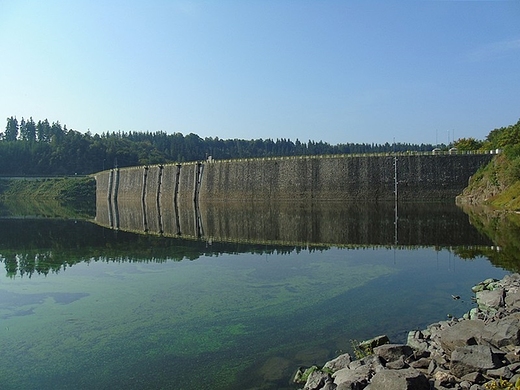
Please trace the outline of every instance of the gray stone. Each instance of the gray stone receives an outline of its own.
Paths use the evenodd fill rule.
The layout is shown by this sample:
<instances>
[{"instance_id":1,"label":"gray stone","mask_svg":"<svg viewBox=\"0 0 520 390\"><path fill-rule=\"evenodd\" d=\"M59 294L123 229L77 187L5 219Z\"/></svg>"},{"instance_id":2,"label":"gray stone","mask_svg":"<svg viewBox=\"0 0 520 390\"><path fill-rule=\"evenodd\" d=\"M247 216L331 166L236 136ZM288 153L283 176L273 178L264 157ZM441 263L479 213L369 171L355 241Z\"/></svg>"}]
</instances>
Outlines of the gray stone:
<instances>
[{"instance_id":1,"label":"gray stone","mask_svg":"<svg viewBox=\"0 0 520 390\"><path fill-rule=\"evenodd\" d=\"M410 331L407 338L407 342L406 344L408 345L419 352L426 351L428 347L428 343L426 341L424 334L420 331Z\"/></svg>"},{"instance_id":2,"label":"gray stone","mask_svg":"<svg viewBox=\"0 0 520 390\"><path fill-rule=\"evenodd\" d=\"M316 371L311 372L308 378L304 387L304 390L316 390L321 389L321 387L325 384L326 380L330 377L329 375L318 370L314 370Z\"/></svg>"},{"instance_id":3,"label":"gray stone","mask_svg":"<svg viewBox=\"0 0 520 390\"><path fill-rule=\"evenodd\" d=\"M457 348L469 345L476 345L485 324L480 320L466 320L457 323L452 326L440 331L439 338L440 336L440 343L445 352L449 354Z\"/></svg>"},{"instance_id":4,"label":"gray stone","mask_svg":"<svg viewBox=\"0 0 520 390\"><path fill-rule=\"evenodd\" d=\"M361 390L366 389L366 385L358 383L342 383L344 384L337 385L336 390Z\"/></svg>"},{"instance_id":5,"label":"gray stone","mask_svg":"<svg viewBox=\"0 0 520 390\"><path fill-rule=\"evenodd\" d=\"M389 343L389 339L386 335L383 335L361 342L358 347L363 351L367 353L371 353L375 347L377 347L387 343Z\"/></svg>"},{"instance_id":6,"label":"gray stone","mask_svg":"<svg viewBox=\"0 0 520 390\"><path fill-rule=\"evenodd\" d=\"M490 347L482 345L473 345L469 346L461 347L451 353L450 370L451 373L459 378L465 375L476 371L483 372L492 369L499 368L502 364L497 354L493 353Z\"/></svg>"},{"instance_id":7,"label":"gray stone","mask_svg":"<svg viewBox=\"0 0 520 390\"><path fill-rule=\"evenodd\" d=\"M401 356L399 359L389 362L386 364L386 368L395 370L399 369L402 369L408 367L404 359L404 356Z\"/></svg>"},{"instance_id":8,"label":"gray stone","mask_svg":"<svg viewBox=\"0 0 520 390\"><path fill-rule=\"evenodd\" d=\"M512 371L510 372L516 373L520 368L520 363L516 362L517 363L513 363L509 365L508 364L508 368Z\"/></svg>"},{"instance_id":9,"label":"gray stone","mask_svg":"<svg viewBox=\"0 0 520 390\"><path fill-rule=\"evenodd\" d=\"M416 369L408 368L409 369L397 370L383 370L375 374L371 381L369 388L371 390L385 389L386 390L430 390L430 385L426 376Z\"/></svg>"},{"instance_id":10,"label":"gray stone","mask_svg":"<svg viewBox=\"0 0 520 390\"><path fill-rule=\"evenodd\" d=\"M332 360L328 362L324 365L324 368L329 369L334 372L347 367L352 361L351 355L347 353L345 353Z\"/></svg>"},{"instance_id":11,"label":"gray stone","mask_svg":"<svg viewBox=\"0 0 520 390\"><path fill-rule=\"evenodd\" d=\"M484 384L482 383L486 382L486 378L479 372L473 372L463 376L460 378L461 380L470 382L476 384Z\"/></svg>"},{"instance_id":12,"label":"gray stone","mask_svg":"<svg viewBox=\"0 0 520 390\"><path fill-rule=\"evenodd\" d=\"M520 313L515 313L506 318L486 324L482 330L481 337L492 345L499 348L506 347L510 347L511 350L520 344Z\"/></svg>"},{"instance_id":13,"label":"gray stone","mask_svg":"<svg viewBox=\"0 0 520 390\"><path fill-rule=\"evenodd\" d=\"M417 360L410 363L410 366L413 368L417 368L428 369L428 368L432 361L432 359L428 358L424 357L426 358L421 358Z\"/></svg>"},{"instance_id":14,"label":"gray stone","mask_svg":"<svg viewBox=\"0 0 520 390\"><path fill-rule=\"evenodd\" d=\"M494 290L488 290L480 291L476 293L476 298L478 307L482 310L495 310L499 308L504 306L504 288L498 288Z\"/></svg>"},{"instance_id":15,"label":"gray stone","mask_svg":"<svg viewBox=\"0 0 520 390\"><path fill-rule=\"evenodd\" d=\"M368 383L373 374L372 368L368 365L363 365L353 370L348 368L342 369L334 373L332 376L334 382L339 388L350 389L358 388L354 386L362 385L364 388Z\"/></svg>"},{"instance_id":16,"label":"gray stone","mask_svg":"<svg viewBox=\"0 0 520 390\"><path fill-rule=\"evenodd\" d=\"M461 381L459 384L462 390L469 390L471 386L471 383L467 381Z\"/></svg>"},{"instance_id":17,"label":"gray stone","mask_svg":"<svg viewBox=\"0 0 520 390\"><path fill-rule=\"evenodd\" d=\"M520 307L520 291L516 291L512 292L507 292L505 299L505 304L507 308L511 309Z\"/></svg>"},{"instance_id":18,"label":"gray stone","mask_svg":"<svg viewBox=\"0 0 520 390\"><path fill-rule=\"evenodd\" d=\"M334 384L330 378L328 379L327 379L325 384L324 385L320 390L337 390L337 388L336 384Z\"/></svg>"},{"instance_id":19,"label":"gray stone","mask_svg":"<svg viewBox=\"0 0 520 390\"><path fill-rule=\"evenodd\" d=\"M437 369L437 365L435 361L436 360L431 360L427 369L428 375L432 375L435 371Z\"/></svg>"},{"instance_id":20,"label":"gray stone","mask_svg":"<svg viewBox=\"0 0 520 390\"><path fill-rule=\"evenodd\" d=\"M387 344L380 346L373 349L373 353L378 356L385 360L386 362L390 362L398 360L402 357L404 358L408 358L413 355L414 351L410 346L403 344Z\"/></svg>"},{"instance_id":21,"label":"gray stone","mask_svg":"<svg viewBox=\"0 0 520 390\"><path fill-rule=\"evenodd\" d=\"M487 370L486 375L487 375L493 378L501 378L509 380L513 377L513 374L510 369L506 366L505 367L501 367L497 369Z\"/></svg>"},{"instance_id":22,"label":"gray stone","mask_svg":"<svg viewBox=\"0 0 520 390\"><path fill-rule=\"evenodd\" d=\"M456 378L451 374L448 372L443 371L439 370L434 373L433 378L435 382L435 386L438 387L442 386L445 387L450 387L457 382Z\"/></svg>"},{"instance_id":23,"label":"gray stone","mask_svg":"<svg viewBox=\"0 0 520 390\"><path fill-rule=\"evenodd\" d=\"M510 363L520 363L520 355L519 355L514 352L507 352L505 356L505 359Z\"/></svg>"}]
</instances>

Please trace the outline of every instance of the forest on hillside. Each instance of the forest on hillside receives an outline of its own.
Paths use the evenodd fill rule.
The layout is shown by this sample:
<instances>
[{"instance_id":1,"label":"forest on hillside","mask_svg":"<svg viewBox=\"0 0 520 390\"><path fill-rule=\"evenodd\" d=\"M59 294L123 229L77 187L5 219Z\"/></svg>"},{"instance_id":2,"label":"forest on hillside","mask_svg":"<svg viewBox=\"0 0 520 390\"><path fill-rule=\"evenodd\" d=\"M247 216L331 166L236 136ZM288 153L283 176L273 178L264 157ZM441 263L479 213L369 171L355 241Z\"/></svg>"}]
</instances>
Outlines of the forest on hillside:
<instances>
[{"instance_id":1,"label":"forest on hillside","mask_svg":"<svg viewBox=\"0 0 520 390\"><path fill-rule=\"evenodd\" d=\"M320 141L302 142L298 139L294 141L287 139L222 139L210 137L202 138L192 133L185 135L178 133L169 134L163 131L151 132L106 132L101 134L81 133L57 122L50 123L47 119L35 121L31 118L19 120L15 117L9 117L4 131L0 133L0 176L50 175L82 175L116 167L120 167L204 160L209 156L215 159L311 155L324 155L366 153L416 151L429 151L436 147L446 148L459 144L461 149L477 149L483 145L483 141L468 139L456 141L453 145L442 145L398 143L394 144L354 143L345 143L334 145Z\"/></svg>"}]
</instances>

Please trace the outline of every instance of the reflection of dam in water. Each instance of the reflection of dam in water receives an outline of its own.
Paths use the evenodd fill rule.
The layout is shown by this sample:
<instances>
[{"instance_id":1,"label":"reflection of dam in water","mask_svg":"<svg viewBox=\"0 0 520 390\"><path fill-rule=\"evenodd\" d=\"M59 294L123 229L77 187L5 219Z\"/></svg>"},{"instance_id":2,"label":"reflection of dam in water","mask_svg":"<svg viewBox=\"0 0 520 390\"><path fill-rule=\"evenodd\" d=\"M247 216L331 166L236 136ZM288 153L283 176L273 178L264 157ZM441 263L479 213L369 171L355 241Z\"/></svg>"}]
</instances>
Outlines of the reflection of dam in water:
<instances>
[{"instance_id":1,"label":"reflection of dam in water","mask_svg":"<svg viewBox=\"0 0 520 390\"><path fill-rule=\"evenodd\" d=\"M380 245L473 245L479 242L478 235L469 225L466 215L455 206L438 203L427 206L400 202L398 217L396 211L395 195L399 192L399 201L443 201L453 203L453 199L467 184L468 178L482 165L491 159L492 155L454 155L403 154L365 157L346 156L275 158L199 162L115 169L96 173L97 223L115 229L177 237L200 238L211 240L284 243ZM466 242L460 242L459 231L468 229L470 234L464 235ZM373 202L366 206L361 203L367 201Z\"/></svg>"},{"instance_id":2,"label":"reflection of dam in water","mask_svg":"<svg viewBox=\"0 0 520 390\"><path fill-rule=\"evenodd\" d=\"M203 203L197 208L194 203L187 202L188 207L178 209L171 203L170 207L159 207L160 203L124 200L114 202L106 201L97 204L96 223L119 230L176 237L221 241L234 241L271 244L338 245L395 245L444 246L491 245L490 241L479 234L469 223L467 215L453 204L439 203L410 203L400 204L397 220L393 202L361 204L357 203L322 202L311 203L263 202Z\"/></svg>"}]
</instances>

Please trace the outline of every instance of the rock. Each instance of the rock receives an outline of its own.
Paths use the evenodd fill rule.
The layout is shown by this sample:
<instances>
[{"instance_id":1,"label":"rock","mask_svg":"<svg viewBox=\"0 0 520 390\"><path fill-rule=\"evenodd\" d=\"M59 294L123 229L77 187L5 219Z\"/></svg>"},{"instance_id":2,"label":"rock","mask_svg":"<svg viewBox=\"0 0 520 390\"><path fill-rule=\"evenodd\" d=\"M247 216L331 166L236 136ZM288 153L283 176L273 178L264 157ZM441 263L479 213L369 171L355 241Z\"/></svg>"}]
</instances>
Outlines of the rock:
<instances>
[{"instance_id":1,"label":"rock","mask_svg":"<svg viewBox=\"0 0 520 390\"><path fill-rule=\"evenodd\" d=\"M485 290L490 290L489 285L490 285L497 282L498 280L490 278L489 278L485 280L472 287L472 291L475 293Z\"/></svg>"},{"instance_id":2,"label":"rock","mask_svg":"<svg viewBox=\"0 0 520 390\"><path fill-rule=\"evenodd\" d=\"M331 377L327 374L319 370L314 370L309 374L308 378L304 387L304 390L317 390L322 388L326 381L326 380L330 378Z\"/></svg>"},{"instance_id":3,"label":"rock","mask_svg":"<svg viewBox=\"0 0 520 390\"><path fill-rule=\"evenodd\" d=\"M461 381L459 384L461 389L464 390L469 390L471 386L471 383L468 381Z\"/></svg>"},{"instance_id":4,"label":"rock","mask_svg":"<svg viewBox=\"0 0 520 390\"><path fill-rule=\"evenodd\" d=\"M405 359L413 355L414 351L410 346L402 344L386 344L381 346L380 346L373 349L373 353L378 356L382 358L386 362L390 362L398 360L401 358Z\"/></svg>"},{"instance_id":5,"label":"rock","mask_svg":"<svg viewBox=\"0 0 520 390\"><path fill-rule=\"evenodd\" d=\"M324 365L324 368L328 369L334 372L347 367L352 361L351 355L347 353L345 353L332 360L328 362Z\"/></svg>"},{"instance_id":6,"label":"rock","mask_svg":"<svg viewBox=\"0 0 520 390\"><path fill-rule=\"evenodd\" d=\"M372 369L369 365L363 365L353 370L348 368L342 369L334 373L332 376L333 379L338 388L350 389L354 389L359 387L364 388L368 383L374 373Z\"/></svg>"},{"instance_id":7,"label":"rock","mask_svg":"<svg viewBox=\"0 0 520 390\"><path fill-rule=\"evenodd\" d=\"M449 354L457 348L469 345L477 345L480 334L485 325L484 321L478 320L466 320L457 323L452 326L440 331L439 335L440 339L440 343L445 352Z\"/></svg>"},{"instance_id":8,"label":"rock","mask_svg":"<svg viewBox=\"0 0 520 390\"><path fill-rule=\"evenodd\" d=\"M520 307L520 291L511 291L513 292L508 292L505 298L505 306L511 309L518 308Z\"/></svg>"},{"instance_id":9,"label":"rock","mask_svg":"<svg viewBox=\"0 0 520 390\"><path fill-rule=\"evenodd\" d=\"M510 369L507 366L492 370L487 370L486 375L487 375L493 378L499 378L510 379L514 376Z\"/></svg>"},{"instance_id":10,"label":"rock","mask_svg":"<svg viewBox=\"0 0 520 390\"><path fill-rule=\"evenodd\" d=\"M421 352L427 350L428 346L425 335L420 331L410 331L407 338L407 343L405 343L417 351Z\"/></svg>"},{"instance_id":11,"label":"rock","mask_svg":"<svg viewBox=\"0 0 520 390\"><path fill-rule=\"evenodd\" d=\"M417 368L428 369L433 359L424 357L410 363L410 366L413 368Z\"/></svg>"},{"instance_id":12,"label":"rock","mask_svg":"<svg viewBox=\"0 0 520 390\"><path fill-rule=\"evenodd\" d=\"M375 374L366 390L377 390L381 389L390 390L430 390L430 385L426 376L416 369L410 368L400 370L383 370Z\"/></svg>"},{"instance_id":13,"label":"rock","mask_svg":"<svg viewBox=\"0 0 520 390\"><path fill-rule=\"evenodd\" d=\"M486 290L480 291L476 293L476 298L478 307L482 310L488 311L497 309L504 306L504 288L498 288L494 290Z\"/></svg>"},{"instance_id":14,"label":"rock","mask_svg":"<svg viewBox=\"0 0 520 390\"><path fill-rule=\"evenodd\" d=\"M485 381L486 383L486 378L479 372L472 372L461 377L461 380L470 382L474 384L483 384Z\"/></svg>"},{"instance_id":15,"label":"rock","mask_svg":"<svg viewBox=\"0 0 520 390\"><path fill-rule=\"evenodd\" d=\"M506 318L505 318L500 321L490 322L483 327L481 335L482 339L494 346L499 348L508 347L509 350L513 350L515 346L520 345L520 313L515 313Z\"/></svg>"},{"instance_id":16,"label":"rock","mask_svg":"<svg viewBox=\"0 0 520 390\"><path fill-rule=\"evenodd\" d=\"M491 369L499 368L502 364L498 355L492 351L490 347L482 345L472 345L458 348L451 353L450 372L457 377L461 377L465 375L476 371L481 372Z\"/></svg>"},{"instance_id":17,"label":"rock","mask_svg":"<svg viewBox=\"0 0 520 390\"><path fill-rule=\"evenodd\" d=\"M386 335L382 335L365 341L361 342L358 347L364 352L367 353L372 353L373 349L384 344L389 343L389 339Z\"/></svg>"},{"instance_id":18,"label":"rock","mask_svg":"<svg viewBox=\"0 0 520 390\"><path fill-rule=\"evenodd\" d=\"M500 282L490 278L474 287L479 307L472 309L461 318L456 318L431 324L425 330L409 331L406 344L391 344L386 335L362 342L359 347L362 352L372 354L356 361L348 354L342 355L326 363L322 371L314 367L304 377L308 377L305 390L338 390L421 389L450 390L484 390L488 380L495 378L491 383L506 379L513 383L520 378L520 273L504 277Z\"/></svg>"},{"instance_id":19,"label":"rock","mask_svg":"<svg viewBox=\"0 0 520 390\"><path fill-rule=\"evenodd\" d=\"M437 387L441 386L446 387L450 387L457 382L456 378L451 374L449 372L441 371L436 371L433 376L433 378L435 382L435 386Z\"/></svg>"},{"instance_id":20,"label":"rock","mask_svg":"<svg viewBox=\"0 0 520 390\"><path fill-rule=\"evenodd\" d=\"M335 385L330 377L329 379L327 379L324 385L321 389L322 390L337 390L337 388L336 383Z\"/></svg>"},{"instance_id":21,"label":"rock","mask_svg":"<svg viewBox=\"0 0 520 390\"><path fill-rule=\"evenodd\" d=\"M397 369L402 369L408 367L408 365L405 361L404 356L402 356L398 359L387 363L385 367L388 369L399 370Z\"/></svg>"}]
</instances>

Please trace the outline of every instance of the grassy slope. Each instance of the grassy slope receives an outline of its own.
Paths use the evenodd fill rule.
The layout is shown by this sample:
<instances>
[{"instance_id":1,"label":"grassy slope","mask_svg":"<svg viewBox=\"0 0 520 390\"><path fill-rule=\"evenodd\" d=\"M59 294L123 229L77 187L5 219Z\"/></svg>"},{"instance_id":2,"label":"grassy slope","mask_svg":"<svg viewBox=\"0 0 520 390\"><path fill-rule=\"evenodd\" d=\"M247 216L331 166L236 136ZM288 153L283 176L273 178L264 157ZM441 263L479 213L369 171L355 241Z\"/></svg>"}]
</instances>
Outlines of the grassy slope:
<instances>
[{"instance_id":1,"label":"grassy slope","mask_svg":"<svg viewBox=\"0 0 520 390\"><path fill-rule=\"evenodd\" d=\"M498 209L517 211L520 210L520 180L518 179L516 170L510 157L503 153L497 156L487 165L478 171L471 179L469 185L457 199L459 203L488 205Z\"/></svg>"},{"instance_id":2,"label":"grassy slope","mask_svg":"<svg viewBox=\"0 0 520 390\"><path fill-rule=\"evenodd\" d=\"M95 179L90 177L83 178L59 178L35 180L36 179L14 179L0 180L0 200L5 208L8 210L7 214L20 215L37 215L55 217L75 218L80 217L88 218L95 214Z\"/></svg>"}]
</instances>

